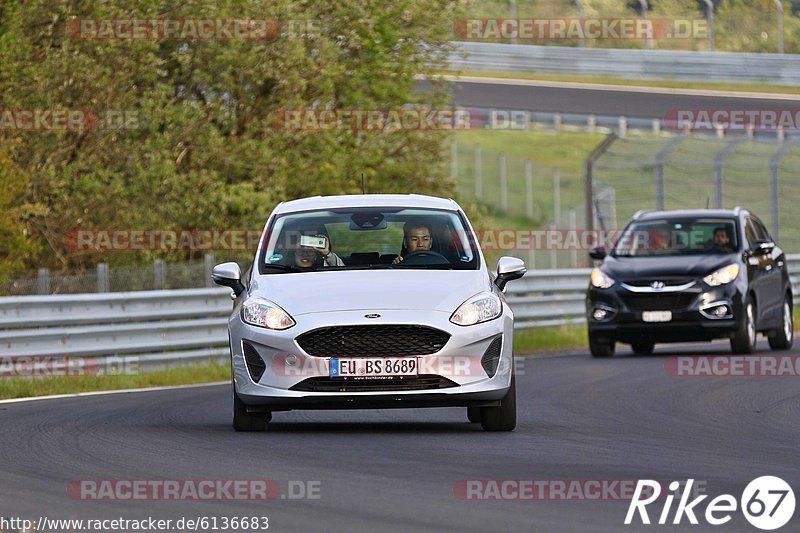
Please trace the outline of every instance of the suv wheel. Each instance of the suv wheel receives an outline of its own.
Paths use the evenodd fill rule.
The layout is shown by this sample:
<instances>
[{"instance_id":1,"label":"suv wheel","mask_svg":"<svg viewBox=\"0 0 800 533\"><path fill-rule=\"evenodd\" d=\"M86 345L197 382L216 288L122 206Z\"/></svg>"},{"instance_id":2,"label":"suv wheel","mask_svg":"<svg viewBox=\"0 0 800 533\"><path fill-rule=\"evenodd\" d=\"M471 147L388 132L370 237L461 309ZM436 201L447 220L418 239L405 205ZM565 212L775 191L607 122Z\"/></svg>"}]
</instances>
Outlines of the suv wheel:
<instances>
[{"instance_id":1,"label":"suv wheel","mask_svg":"<svg viewBox=\"0 0 800 533\"><path fill-rule=\"evenodd\" d=\"M791 348L793 341L793 324L792 305L790 297L787 295L783 304L782 321L782 327L767 339L772 350L783 350Z\"/></svg>"},{"instance_id":2,"label":"suv wheel","mask_svg":"<svg viewBox=\"0 0 800 533\"><path fill-rule=\"evenodd\" d=\"M507 393L502 399L500 407L486 407L480 408L480 420L482 428L486 431L511 431L515 429L516 423L516 398L515 377L512 372L510 386Z\"/></svg>"},{"instance_id":3,"label":"suv wheel","mask_svg":"<svg viewBox=\"0 0 800 533\"><path fill-rule=\"evenodd\" d=\"M745 306L745 315L741 321L731 341L732 350L736 353L746 354L753 353L756 347L757 326L756 325L756 310L753 301L748 301Z\"/></svg>"},{"instance_id":4,"label":"suv wheel","mask_svg":"<svg viewBox=\"0 0 800 533\"><path fill-rule=\"evenodd\" d=\"M615 351L615 341L601 340L591 333L589 333L589 345L592 356L596 358L608 358L613 356Z\"/></svg>"},{"instance_id":5,"label":"suv wheel","mask_svg":"<svg viewBox=\"0 0 800 533\"><path fill-rule=\"evenodd\" d=\"M271 419L271 412L263 413L248 413L245 405L234 391L233 394L233 426L236 431L266 431L268 423Z\"/></svg>"},{"instance_id":6,"label":"suv wheel","mask_svg":"<svg viewBox=\"0 0 800 533\"><path fill-rule=\"evenodd\" d=\"M481 407L467 407L467 416L470 423L477 423L481 422Z\"/></svg>"}]
</instances>

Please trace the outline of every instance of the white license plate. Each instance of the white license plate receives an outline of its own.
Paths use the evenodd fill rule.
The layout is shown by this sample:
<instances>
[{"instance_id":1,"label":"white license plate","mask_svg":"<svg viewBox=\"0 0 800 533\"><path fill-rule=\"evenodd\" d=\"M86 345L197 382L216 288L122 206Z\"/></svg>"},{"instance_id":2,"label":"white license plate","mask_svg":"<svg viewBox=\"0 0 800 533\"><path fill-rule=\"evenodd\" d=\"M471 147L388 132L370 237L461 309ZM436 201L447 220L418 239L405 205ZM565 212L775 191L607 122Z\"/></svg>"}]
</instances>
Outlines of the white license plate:
<instances>
[{"instance_id":1,"label":"white license plate","mask_svg":"<svg viewBox=\"0 0 800 533\"><path fill-rule=\"evenodd\" d=\"M416 357L410 358L330 358L330 377L335 377L339 378L348 377L380 377L411 376L416 377L418 374L418 362Z\"/></svg>"},{"instance_id":2,"label":"white license plate","mask_svg":"<svg viewBox=\"0 0 800 533\"><path fill-rule=\"evenodd\" d=\"M668 322L672 320L672 311L644 311L642 314L642 320L645 322Z\"/></svg>"}]
</instances>

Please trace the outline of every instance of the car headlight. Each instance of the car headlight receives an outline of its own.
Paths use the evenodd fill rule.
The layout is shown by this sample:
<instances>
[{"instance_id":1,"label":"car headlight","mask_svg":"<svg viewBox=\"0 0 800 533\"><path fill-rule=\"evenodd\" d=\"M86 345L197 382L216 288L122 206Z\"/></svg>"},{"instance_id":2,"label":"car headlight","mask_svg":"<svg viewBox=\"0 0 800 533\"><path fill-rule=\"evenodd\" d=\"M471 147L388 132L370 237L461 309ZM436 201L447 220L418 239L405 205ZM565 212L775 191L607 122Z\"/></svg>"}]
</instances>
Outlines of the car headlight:
<instances>
[{"instance_id":1,"label":"car headlight","mask_svg":"<svg viewBox=\"0 0 800 533\"><path fill-rule=\"evenodd\" d=\"M502 305L500 300L496 295L487 292L474 296L462 304L453 314L449 320L453 323L462 326L468 326L488 321L498 317L502 311Z\"/></svg>"},{"instance_id":2,"label":"car headlight","mask_svg":"<svg viewBox=\"0 0 800 533\"><path fill-rule=\"evenodd\" d=\"M296 324L293 318L276 304L265 299L257 298L244 303L242 310L242 320L248 324L274 330L282 330L287 329Z\"/></svg>"},{"instance_id":3,"label":"car headlight","mask_svg":"<svg viewBox=\"0 0 800 533\"><path fill-rule=\"evenodd\" d=\"M703 281L710 286L717 286L726 284L732 282L738 277L739 271L739 265L734 263L724 267L703 278Z\"/></svg>"},{"instance_id":4,"label":"car headlight","mask_svg":"<svg viewBox=\"0 0 800 533\"><path fill-rule=\"evenodd\" d=\"M591 285L594 287L604 289L609 288L615 284L615 280L606 274L599 268L594 268L591 273L590 278Z\"/></svg>"}]
</instances>

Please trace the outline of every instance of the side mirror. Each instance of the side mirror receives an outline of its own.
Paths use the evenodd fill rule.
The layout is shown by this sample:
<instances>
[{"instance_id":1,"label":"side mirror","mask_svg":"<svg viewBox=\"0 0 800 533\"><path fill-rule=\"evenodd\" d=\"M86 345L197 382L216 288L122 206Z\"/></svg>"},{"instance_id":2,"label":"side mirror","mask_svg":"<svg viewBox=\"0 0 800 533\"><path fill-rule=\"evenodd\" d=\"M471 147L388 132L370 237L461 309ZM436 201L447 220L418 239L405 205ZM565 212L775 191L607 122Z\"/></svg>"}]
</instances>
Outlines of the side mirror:
<instances>
[{"instance_id":1,"label":"side mirror","mask_svg":"<svg viewBox=\"0 0 800 533\"><path fill-rule=\"evenodd\" d=\"M598 260L602 260L606 257L607 253L603 246L593 247L589 252L589 256L593 259Z\"/></svg>"},{"instance_id":2,"label":"side mirror","mask_svg":"<svg viewBox=\"0 0 800 533\"><path fill-rule=\"evenodd\" d=\"M211 277L216 284L232 288L236 296L239 296L245 289L245 288L241 281L241 273L239 265L234 262L228 262L217 265L213 268Z\"/></svg>"},{"instance_id":3,"label":"side mirror","mask_svg":"<svg viewBox=\"0 0 800 533\"><path fill-rule=\"evenodd\" d=\"M499 259L497 267L497 276L493 283L501 290L504 290L505 286L508 282L522 277L526 272L525 264L522 260L514 257L504 256Z\"/></svg>"},{"instance_id":4,"label":"side mirror","mask_svg":"<svg viewBox=\"0 0 800 533\"><path fill-rule=\"evenodd\" d=\"M766 255L771 253L777 245L772 241L756 241L755 245L751 251L752 255Z\"/></svg>"}]
</instances>

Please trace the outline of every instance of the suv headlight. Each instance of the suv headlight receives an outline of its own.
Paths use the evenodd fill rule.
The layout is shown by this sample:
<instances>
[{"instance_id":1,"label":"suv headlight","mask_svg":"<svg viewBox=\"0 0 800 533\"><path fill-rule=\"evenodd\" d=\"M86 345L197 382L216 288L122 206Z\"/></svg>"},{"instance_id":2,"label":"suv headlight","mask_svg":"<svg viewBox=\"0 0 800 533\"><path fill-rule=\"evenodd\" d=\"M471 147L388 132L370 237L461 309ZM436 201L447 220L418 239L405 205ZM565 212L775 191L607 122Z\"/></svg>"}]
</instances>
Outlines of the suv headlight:
<instances>
[{"instance_id":1,"label":"suv headlight","mask_svg":"<svg viewBox=\"0 0 800 533\"><path fill-rule=\"evenodd\" d=\"M738 277L739 271L739 265L734 263L724 267L703 278L703 281L710 286L717 286L726 284L732 282Z\"/></svg>"},{"instance_id":2,"label":"suv headlight","mask_svg":"<svg viewBox=\"0 0 800 533\"><path fill-rule=\"evenodd\" d=\"M242 310L242 318L245 323L256 326L274 330L285 330L296 324L293 318L276 304L265 299L260 298L256 298L244 303Z\"/></svg>"},{"instance_id":3,"label":"suv headlight","mask_svg":"<svg viewBox=\"0 0 800 533\"><path fill-rule=\"evenodd\" d=\"M594 268L591 273L590 278L591 285L596 288L604 289L609 288L615 284L615 280L606 274L599 268Z\"/></svg>"},{"instance_id":4,"label":"suv headlight","mask_svg":"<svg viewBox=\"0 0 800 533\"><path fill-rule=\"evenodd\" d=\"M460 306L453 314L449 320L453 323L462 326L468 326L488 321L497 318L502 313L502 305L500 299L495 295L487 292L479 294L469 299Z\"/></svg>"}]
</instances>

